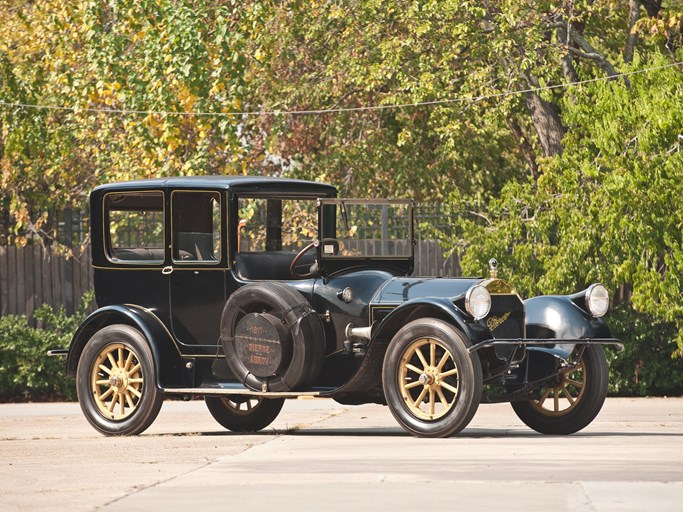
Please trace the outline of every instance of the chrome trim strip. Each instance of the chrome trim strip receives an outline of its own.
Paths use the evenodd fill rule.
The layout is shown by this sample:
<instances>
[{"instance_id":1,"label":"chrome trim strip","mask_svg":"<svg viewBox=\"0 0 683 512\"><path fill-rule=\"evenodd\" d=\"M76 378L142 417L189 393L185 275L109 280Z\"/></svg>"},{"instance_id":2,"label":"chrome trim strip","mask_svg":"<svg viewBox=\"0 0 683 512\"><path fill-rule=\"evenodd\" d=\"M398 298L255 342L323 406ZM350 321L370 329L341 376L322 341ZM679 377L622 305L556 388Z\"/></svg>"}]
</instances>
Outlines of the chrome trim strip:
<instances>
[{"instance_id":1,"label":"chrome trim strip","mask_svg":"<svg viewBox=\"0 0 683 512\"><path fill-rule=\"evenodd\" d=\"M129 271L150 271L150 270L159 272L163 270L162 264L152 267L133 267L127 266L109 267L105 267L93 265L92 268L99 270L113 270L122 271L120 270ZM218 267L214 266L194 267L178 266L176 267L172 267L176 270L185 270L208 271L224 271L229 270L224 266Z\"/></svg>"}]
</instances>

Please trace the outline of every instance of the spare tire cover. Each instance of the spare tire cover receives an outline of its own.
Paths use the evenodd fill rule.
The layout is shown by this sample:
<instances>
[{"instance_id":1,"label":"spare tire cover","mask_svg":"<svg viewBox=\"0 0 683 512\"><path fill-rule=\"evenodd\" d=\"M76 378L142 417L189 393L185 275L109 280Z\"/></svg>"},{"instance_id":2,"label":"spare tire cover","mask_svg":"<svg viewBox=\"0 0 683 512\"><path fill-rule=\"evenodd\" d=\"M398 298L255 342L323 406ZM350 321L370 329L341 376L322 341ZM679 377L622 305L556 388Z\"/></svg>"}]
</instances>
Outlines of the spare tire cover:
<instances>
[{"instance_id":1,"label":"spare tire cover","mask_svg":"<svg viewBox=\"0 0 683 512\"><path fill-rule=\"evenodd\" d=\"M233 372L247 387L259 391L287 391L300 390L313 384L322 370L325 348L325 337L323 325L317 313L300 293L283 283L265 282L245 285L231 295L224 308L221 323L221 340L227 362Z\"/></svg>"}]
</instances>

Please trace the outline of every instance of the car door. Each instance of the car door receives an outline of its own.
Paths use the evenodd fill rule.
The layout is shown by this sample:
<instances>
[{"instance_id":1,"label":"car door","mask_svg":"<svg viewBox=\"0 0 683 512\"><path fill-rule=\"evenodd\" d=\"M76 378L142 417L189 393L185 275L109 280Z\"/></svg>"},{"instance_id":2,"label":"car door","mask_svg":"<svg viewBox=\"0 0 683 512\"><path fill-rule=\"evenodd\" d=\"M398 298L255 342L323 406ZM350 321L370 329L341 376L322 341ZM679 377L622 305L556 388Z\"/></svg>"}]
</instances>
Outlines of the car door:
<instances>
[{"instance_id":1,"label":"car door","mask_svg":"<svg viewBox=\"0 0 683 512\"><path fill-rule=\"evenodd\" d=\"M186 355L216 355L219 346L221 314L225 303L226 253L224 246L225 206L224 194L218 191L194 190L176 190L171 193L171 265L163 269L170 275L170 305L173 334L181 344L181 348Z\"/></svg>"}]
</instances>

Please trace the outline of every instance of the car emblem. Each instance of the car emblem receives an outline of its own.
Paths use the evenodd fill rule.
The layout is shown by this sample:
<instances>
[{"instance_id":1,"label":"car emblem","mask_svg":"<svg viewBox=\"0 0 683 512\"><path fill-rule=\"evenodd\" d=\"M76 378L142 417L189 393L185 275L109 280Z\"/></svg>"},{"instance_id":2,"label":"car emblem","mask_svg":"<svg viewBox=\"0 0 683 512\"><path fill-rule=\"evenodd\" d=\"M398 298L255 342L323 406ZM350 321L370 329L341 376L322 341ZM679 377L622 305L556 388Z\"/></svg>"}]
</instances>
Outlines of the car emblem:
<instances>
[{"instance_id":1,"label":"car emblem","mask_svg":"<svg viewBox=\"0 0 683 512\"><path fill-rule=\"evenodd\" d=\"M486 324L490 331L494 330L504 323L509 317L511 313L509 311L503 315L499 317L491 317L487 320Z\"/></svg>"}]
</instances>

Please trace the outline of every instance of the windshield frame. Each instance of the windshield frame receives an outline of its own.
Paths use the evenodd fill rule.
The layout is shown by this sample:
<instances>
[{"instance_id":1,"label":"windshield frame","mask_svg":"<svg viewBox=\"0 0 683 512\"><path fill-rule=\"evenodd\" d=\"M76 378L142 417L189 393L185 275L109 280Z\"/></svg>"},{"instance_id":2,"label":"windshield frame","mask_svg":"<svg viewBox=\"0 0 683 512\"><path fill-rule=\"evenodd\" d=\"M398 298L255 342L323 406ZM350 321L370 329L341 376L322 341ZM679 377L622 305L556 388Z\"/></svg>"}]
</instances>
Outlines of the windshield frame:
<instances>
[{"instance_id":1,"label":"windshield frame","mask_svg":"<svg viewBox=\"0 0 683 512\"><path fill-rule=\"evenodd\" d=\"M320 198L317 203L318 209L318 260L321 264L323 273L328 275L350 267L383 268L404 275L412 273L413 267L415 246L414 229L414 201L410 199L386 199L336 198ZM328 235L332 234L336 235L338 211L348 205L370 205L375 206L394 205L405 206L408 210L408 230L407 237L394 240L405 240L407 247L407 255L339 255L326 249L326 244L333 243L336 239ZM331 219L324 210L324 206L334 206L334 214Z\"/></svg>"}]
</instances>

